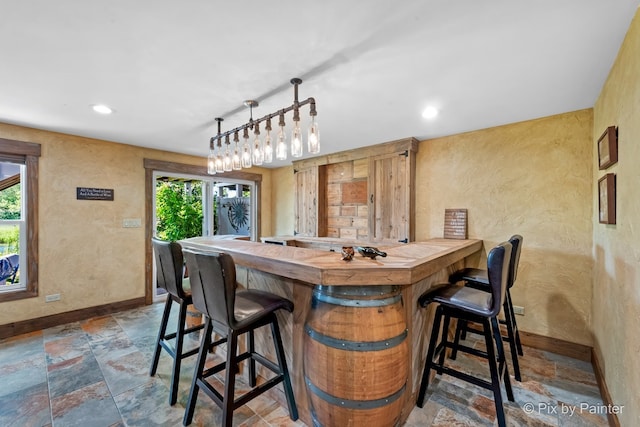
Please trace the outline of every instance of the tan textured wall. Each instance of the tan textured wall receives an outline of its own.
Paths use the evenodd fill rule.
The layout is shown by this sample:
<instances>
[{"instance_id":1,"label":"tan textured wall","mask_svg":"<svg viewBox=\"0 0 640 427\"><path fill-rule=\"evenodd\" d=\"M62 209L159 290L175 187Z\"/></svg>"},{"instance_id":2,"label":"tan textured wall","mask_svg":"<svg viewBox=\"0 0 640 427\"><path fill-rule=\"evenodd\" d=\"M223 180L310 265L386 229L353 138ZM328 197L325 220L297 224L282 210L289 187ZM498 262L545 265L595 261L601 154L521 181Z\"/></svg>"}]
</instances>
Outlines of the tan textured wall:
<instances>
[{"instance_id":1,"label":"tan textured wall","mask_svg":"<svg viewBox=\"0 0 640 427\"><path fill-rule=\"evenodd\" d=\"M606 382L614 404L625 406L619 420L623 426L640 426L640 334L639 330L640 318L640 79L640 10L633 20L613 67L594 108L593 151L594 161L592 198L594 202L592 213L594 228L594 291L593 320L596 352L603 367ZM606 173L615 173L617 180L617 225L598 224L597 207L597 180ZM607 127L612 125L619 126L619 162L604 171L598 170L597 163L596 140Z\"/></svg>"},{"instance_id":2,"label":"tan textured wall","mask_svg":"<svg viewBox=\"0 0 640 427\"><path fill-rule=\"evenodd\" d=\"M42 131L4 124L0 124L0 137L42 144L42 155L39 162L39 244L39 297L0 303L0 325L144 296L145 246L145 228L122 228L123 218L139 218L145 224L145 172L142 159L147 158L204 166L205 159L62 134ZM270 170L255 168L250 172L263 173L263 201L262 229L271 233ZM114 188L114 201L88 201L76 200L76 187ZM62 294L59 302L45 303L45 296L54 293Z\"/></svg>"},{"instance_id":3,"label":"tan textured wall","mask_svg":"<svg viewBox=\"0 0 640 427\"><path fill-rule=\"evenodd\" d=\"M569 113L421 142L417 155L416 240L443 236L444 208L467 208L469 217L469 236L484 240L485 254L491 247L517 233L524 237L524 241L517 284L512 290L514 305L525 306L525 317L518 317L518 325L522 330L586 345L592 345L590 325L591 306L592 242L592 109Z\"/></svg>"},{"instance_id":4,"label":"tan textured wall","mask_svg":"<svg viewBox=\"0 0 640 427\"><path fill-rule=\"evenodd\" d=\"M274 184L272 187L272 199L278 202L273 204L272 224L273 236L284 235L292 235L294 230L294 191L295 185L293 167L288 166L272 170L272 180Z\"/></svg>"}]
</instances>

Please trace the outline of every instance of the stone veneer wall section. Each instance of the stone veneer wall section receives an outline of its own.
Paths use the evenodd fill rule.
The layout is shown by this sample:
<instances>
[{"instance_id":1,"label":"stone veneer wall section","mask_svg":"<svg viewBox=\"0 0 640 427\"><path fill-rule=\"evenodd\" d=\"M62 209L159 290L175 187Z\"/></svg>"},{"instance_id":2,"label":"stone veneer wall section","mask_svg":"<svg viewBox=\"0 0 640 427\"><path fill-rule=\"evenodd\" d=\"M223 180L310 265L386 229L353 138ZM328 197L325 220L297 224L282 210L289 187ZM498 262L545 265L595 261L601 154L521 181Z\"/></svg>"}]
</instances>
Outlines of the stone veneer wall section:
<instances>
[{"instance_id":1,"label":"stone veneer wall section","mask_svg":"<svg viewBox=\"0 0 640 427\"><path fill-rule=\"evenodd\" d=\"M639 330L640 316L640 78L640 10L633 19L621 48L594 108L592 198L593 202L592 219L594 226L593 238L594 242L593 255L595 260L593 290L594 299L593 312L594 345L613 404L624 405L623 412L617 416L622 426L640 426L640 334ZM606 173L615 173L617 184L617 225L605 225L598 222L598 207L597 180ZM619 162L605 170L598 170L596 142L607 126L617 125L619 133Z\"/></svg>"},{"instance_id":2,"label":"stone veneer wall section","mask_svg":"<svg viewBox=\"0 0 640 427\"><path fill-rule=\"evenodd\" d=\"M369 226L368 169L369 159L349 161L327 165L327 236L341 238L366 241L369 236Z\"/></svg>"},{"instance_id":3,"label":"stone veneer wall section","mask_svg":"<svg viewBox=\"0 0 640 427\"><path fill-rule=\"evenodd\" d=\"M444 213L446 208L468 208L468 237L483 239L485 254L495 245L515 234L521 234L524 238L517 283L512 290L513 304L525 307L525 317L517 317L520 329L537 334L592 346L591 315L592 235L592 109L569 113L421 142L417 156L416 241L443 236ZM486 255L479 261L486 264Z\"/></svg>"}]
</instances>

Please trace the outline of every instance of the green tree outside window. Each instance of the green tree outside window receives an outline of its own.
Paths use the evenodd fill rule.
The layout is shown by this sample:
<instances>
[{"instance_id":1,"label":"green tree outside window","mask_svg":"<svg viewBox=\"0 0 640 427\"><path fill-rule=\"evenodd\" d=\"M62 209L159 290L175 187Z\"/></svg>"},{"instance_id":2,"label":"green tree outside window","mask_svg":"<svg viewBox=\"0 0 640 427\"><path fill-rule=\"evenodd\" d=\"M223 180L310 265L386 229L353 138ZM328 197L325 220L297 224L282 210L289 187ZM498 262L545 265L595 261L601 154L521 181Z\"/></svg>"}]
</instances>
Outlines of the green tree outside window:
<instances>
[{"instance_id":1,"label":"green tree outside window","mask_svg":"<svg viewBox=\"0 0 640 427\"><path fill-rule=\"evenodd\" d=\"M157 221L156 228L158 237L165 240L174 241L202 235L203 212L202 205L202 182L183 182L179 181L169 182L158 181L156 195L156 211Z\"/></svg>"},{"instance_id":2,"label":"green tree outside window","mask_svg":"<svg viewBox=\"0 0 640 427\"><path fill-rule=\"evenodd\" d=\"M0 220L19 220L21 216L21 184L17 184L0 191ZM19 227L14 225L4 225L0 227L0 255L15 253L19 253Z\"/></svg>"}]
</instances>

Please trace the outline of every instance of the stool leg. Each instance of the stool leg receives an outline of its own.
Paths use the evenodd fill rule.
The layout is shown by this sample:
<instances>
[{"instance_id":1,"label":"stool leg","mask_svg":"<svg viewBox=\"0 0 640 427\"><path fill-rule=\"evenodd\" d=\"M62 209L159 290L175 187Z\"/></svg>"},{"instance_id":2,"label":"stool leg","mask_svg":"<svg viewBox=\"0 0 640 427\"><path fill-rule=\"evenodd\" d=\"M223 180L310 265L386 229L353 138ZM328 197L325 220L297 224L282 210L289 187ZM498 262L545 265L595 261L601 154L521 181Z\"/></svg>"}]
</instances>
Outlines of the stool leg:
<instances>
[{"instance_id":1,"label":"stool leg","mask_svg":"<svg viewBox=\"0 0 640 427\"><path fill-rule=\"evenodd\" d=\"M523 351L516 319L515 315L515 311L514 311L509 289L507 289L506 296L506 300L508 303L510 310L512 323L512 327L515 333L515 338L517 349L518 354L523 357Z\"/></svg>"},{"instance_id":2,"label":"stool leg","mask_svg":"<svg viewBox=\"0 0 640 427\"><path fill-rule=\"evenodd\" d=\"M468 323L465 319L465 321L463 321L463 327L461 333L461 338L462 340L466 340L467 336L468 327Z\"/></svg>"},{"instance_id":3,"label":"stool leg","mask_svg":"<svg viewBox=\"0 0 640 427\"><path fill-rule=\"evenodd\" d=\"M207 357L207 352L211 345L212 320L206 316L204 332L204 336L201 341L201 345L199 350L198 357L194 371L193 379L183 420L184 425L190 425L192 421L199 391L198 381L202 379L202 375Z\"/></svg>"},{"instance_id":4,"label":"stool leg","mask_svg":"<svg viewBox=\"0 0 640 427\"><path fill-rule=\"evenodd\" d=\"M515 336L514 331L513 318L513 314L511 310L510 305L506 299L503 306L505 317L505 322L507 330L507 334L512 360L514 371L514 376L517 381L521 381L521 375L519 366L517 345Z\"/></svg>"},{"instance_id":5,"label":"stool leg","mask_svg":"<svg viewBox=\"0 0 640 427\"><path fill-rule=\"evenodd\" d=\"M499 323L497 317L493 317L491 320L491 324L498 354L498 373L504 373L503 377L507 394L507 396L510 401L514 401L514 398L509 375L508 370L501 332L500 333Z\"/></svg>"},{"instance_id":6,"label":"stool leg","mask_svg":"<svg viewBox=\"0 0 640 427\"><path fill-rule=\"evenodd\" d=\"M457 356L457 352L462 333L464 332L466 336L466 327L467 323L465 320L459 319L457 320L456 331L454 341L454 346L451 353L450 358L453 360L455 360Z\"/></svg>"},{"instance_id":7,"label":"stool leg","mask_svg":"<svg viewBox=\"0 0 640 427\"><path fill-rule=\"evenodd\" d=\"M439 344L443 347L440 349L439 360L437 370L439 374L442 374L442 367L444 366L445 358L447 350L447 344L449 343L448 339L448 335L450 320L450 316L446 313L444 317L444 322L442 332L442 337Z\"/></svg>"},{"instance_id":8,"label":"stool leg","mask_svg":"<svg viewBox=\"0 0 640 427\"><path fill-rule=\"evenodd\" d=\"M167 296L164 309L159 331L151 367L150 372L150 376L154 376L156 373L160 355L162 348L161 343L165 335L172 304L172 300L169 294Z\"/></svg>"},{"instance_id":9,"label":"stool leg","mask_svg":"<svg viewBox=\"0 0 640 427\"><path fill-rule=\"evenodd\" d=\"M234 405L235 393L235 377L237 361L237 348L238 338L235 331L230 331L227 343L227 357L225 373L225 380L222 407L223 412L221 425L224 427L232 427Z\"/></svg>"},{"instance_id":10,"label":"stool leg","mask_svg":"<svg viewBox=\"0 0 640 427\"><path fill-rule=\"evenodd\" d=\"M492 336L492 328L489 319L483 319L483 328L485 339L486 348L491 376L492 389L494 397L494 401L496 409L496 414L499 427L506 427L506 423L501 392L500 382L497 364L497 360L494 348L494 339Z\"/></svg>"},{"instance_id":11,"label":"stool leg","mask_svg":"<svg viewBox=\"0 0 640 427\"><path fill-rule=\"evenodd\" d=\"M255 349L254 330L250 330L247 335L248 344L248 351L251 356L249 359L249 384L252 388L256 386L256 363L253 357L254 352L255 354Z\"/></svg>"},{"instance_id":12,"label":"stool leg","mask_svg":"<svg viewBox=\"0 0 640 427\"><path fill-rule=\"evenodd\" d=\"M290 414L290 418L295 422L298 418L298 413L291 383L285 355L278 323L276 315L274 314L271 324L271 328L276 350L276 354L279 366L282 372L285 394Z\"/></svg>"},{"instance_id":13,"label":"stool leg","mask_svg":"<svg viewBox=\"0 0 640 427\"><path fill-rule=\"evenodd\" d=\"M177 400L178 389L180 374L181 361L183 357L184 328L185 328L187 309L187 305L183 299L180 303L179 313L176 332L175 351L171 381L170 396L169 395L170 405L174 405Z\"/></svg>"},{"instance_id":14,"label":"stool leg","mask_svg":"<svg viewBox=\"0 0 640 427\"><path fill-rule=\"evenodd\" d=\"M438 306L434 319L428 350L426 358L417 402L417 406L421 408L424 406L424 400L429 381L429 376L438 336L440 327L442 312L441 306Z\"/></svg>"}]
</instances>

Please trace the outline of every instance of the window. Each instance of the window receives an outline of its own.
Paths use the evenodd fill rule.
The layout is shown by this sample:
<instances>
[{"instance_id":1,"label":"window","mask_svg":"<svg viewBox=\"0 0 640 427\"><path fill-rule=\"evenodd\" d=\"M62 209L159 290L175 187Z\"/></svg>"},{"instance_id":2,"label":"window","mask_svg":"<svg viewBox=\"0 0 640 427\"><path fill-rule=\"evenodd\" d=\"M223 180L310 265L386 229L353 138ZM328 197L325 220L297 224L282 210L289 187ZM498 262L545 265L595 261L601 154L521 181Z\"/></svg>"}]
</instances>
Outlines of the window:
<instances>
[{"instance_id":1,"label":"window","mask_svg":"<svg viewBox=\"0 0 640 427\"><path fill-rule=\"evenodd\" d=\"M24 165L8 162L0 162L0 292L7 292L26 289L26 275L20 271L20 259L25 259L25 246L24 242L25 218L23 204L24 197L23 192L24 186L20 184L24 181L25 169Z\"/></svg>"},{"instance_id":2,"label":"window","mask_svg":"<svg viewBox=\"0 0 640 427\"><path fill-rule=\"evenodd\" d=\"M38 214L37 192L38 186L38 161L40 154L40 145L31 143L0 138L0 302L38 296L38 232L37 224Z\"/></svg>"}]
</instances>

